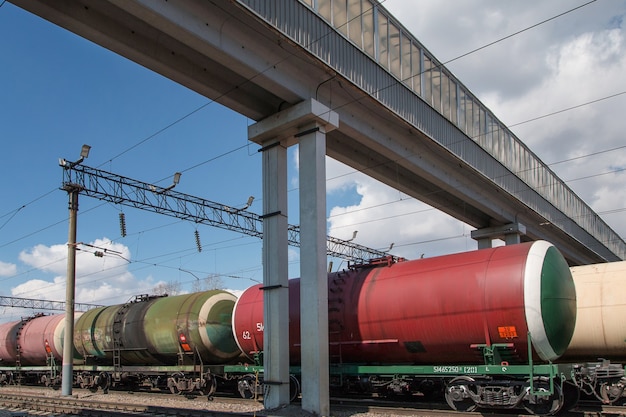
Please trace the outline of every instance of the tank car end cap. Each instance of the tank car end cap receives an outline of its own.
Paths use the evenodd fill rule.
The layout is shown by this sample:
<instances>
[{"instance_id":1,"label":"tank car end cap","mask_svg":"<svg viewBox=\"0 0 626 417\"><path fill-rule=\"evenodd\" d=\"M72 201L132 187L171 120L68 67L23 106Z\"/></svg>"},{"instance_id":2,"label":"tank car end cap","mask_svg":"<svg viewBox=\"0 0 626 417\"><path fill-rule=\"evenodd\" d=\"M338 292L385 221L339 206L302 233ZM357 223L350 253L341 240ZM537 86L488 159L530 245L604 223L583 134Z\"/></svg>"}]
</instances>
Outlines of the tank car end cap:
<instances>
[{"instance_id":1,"label":"tank car end cap","mask_svg":"<svg viewBox=\"0 0 626 417\"><path fill-rule=\"evenodd\" d=\"M545 361L553 361L562 355L567 348L573 335L576 318L576 298L574 282L568 265L563 256L555 246L545 241L538 241L533 243L528 255L528 259L525 273L525 305L526 317L534 348L541 359Z\"/></svg>"}]
</instances>

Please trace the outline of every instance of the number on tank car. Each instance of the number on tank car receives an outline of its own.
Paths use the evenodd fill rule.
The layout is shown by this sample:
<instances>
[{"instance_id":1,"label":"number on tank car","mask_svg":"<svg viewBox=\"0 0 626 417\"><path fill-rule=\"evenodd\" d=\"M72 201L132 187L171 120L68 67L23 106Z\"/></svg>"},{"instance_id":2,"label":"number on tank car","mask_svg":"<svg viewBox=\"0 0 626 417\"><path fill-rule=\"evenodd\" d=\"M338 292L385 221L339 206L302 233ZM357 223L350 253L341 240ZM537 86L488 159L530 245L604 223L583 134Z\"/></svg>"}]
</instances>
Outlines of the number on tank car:
<instances>
[{"instance_id":1,"label":"number on tank car","mask_svg":"<svg viewBox=\"0 0 626 417\"><path fill-rule=\"evenodd\" d=\"M257 332L263 332L264 330L264 326L262 322L257 322L256 324L256 328Z\"/></svg>"},{"instance_id":2,"label":"number on tank car","mask_svg":"<svg viewBox=\"0 0 626 417\"><path fill-rule=\"evenodd\" d=\"M457 366L434 366L433 369L434 373L459 373L461 367Z\"/></svg>"},{"instance_id":3,"label":"number on tank car","mask_svg":"<svg viewBox=\"0 0 626 417\"><path fill-rule=\"evenodd\" d=\"M464 374L477 374L478 372L478 367L476 366L464 366L462 372Z\"/></svg>"},{"instance_id":4,"label":"number on tank car","mask_svg":"<svg viewBox=\"0 0 626 417\"><path fill-rule=\"evenodd\" d=\"M242 335L242 339L245 340L250 340L252 339L251 335L249 331L243 331Z\"/></svg>"}]
</instances>

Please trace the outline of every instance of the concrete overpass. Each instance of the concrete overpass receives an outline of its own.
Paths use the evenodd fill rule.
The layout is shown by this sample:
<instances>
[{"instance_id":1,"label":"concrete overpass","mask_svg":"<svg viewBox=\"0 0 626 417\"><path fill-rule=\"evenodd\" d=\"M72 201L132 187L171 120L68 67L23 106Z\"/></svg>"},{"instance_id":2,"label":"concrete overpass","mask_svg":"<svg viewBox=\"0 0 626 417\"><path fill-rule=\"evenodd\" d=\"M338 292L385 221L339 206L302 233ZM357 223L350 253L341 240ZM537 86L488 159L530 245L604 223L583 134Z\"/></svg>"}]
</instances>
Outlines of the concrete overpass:
<instances>
[{"instance_id":1,"label":"concrete overpass","mask_svg":"<svg viewBox=\"0 0 626 417\"><path fill-rule=\"evenodd\" d=\"M342 20L321 8L330 0L217 1L183 0L172 2L144 0L72 1L12 0L15 4L180 83L254 120L261 120L308 98L314 98L337 113L340 121L338 128L328 133L327 154L455 217L479 229L493 230L497 237L519 223L526 228L521 240L547 239L557 245L572 265L618 260L626 258L626 244L614 232L457 80L384 9L366 0L360 2L360 30L349 25L357 20L349 13ZM375 28L385 17L390 42L383 52L380 33L358 45L352 38L367 33L365 19L370 14ZM434 98L432 79L446 80L447 87L440 81L440 90L456 91L450 97L451 105ZM412 62L404 62L392 52L396 45L406 45L404 56L413 51ZM479 115L472 123L469 113Z\"/></svg>"},{"instance_id":2,"label":"concrete overpass","mask_svg":"<svg viewBox=\"0 0 626 417\"><path fill-rule=\"evenodd\" d=\"M480 246L488 246L492 237L503 237L509 242L543 239L553 242L572 265L621 260L626 257L626 243L493 115L490 111L387 11L373 0L183 0L169 1L143 0L9 0L19 6L161 74L258 122L248 135L264 149L264 229L282 237L287 208L283 199L284 149L297 141L305 155L307 177L301 181L301 205L313 212L310 225L302 224L303 261L314 273L302 282L314 282L324 274L319 234L325 237L324 208L323 152L415 198L425 202L478 229L474 235ZM281 276L264 284L279 291L287 284L282 238L264 243L264 276ZM325 411L323 362L324 352L312 349L310 353L318 358L307 369L316 387L302 385L316 404L303 403L303 407L319 414ZM265 316L279 317L285 310L285 294L266 297L266 303L279 307ZM265 336L278 346L272 363L281 362L283 329L272 335L267 324ZM324 307L324 287L311 288L311 304ZM325 327L309 328L303 325L303 331L308 331L323 346ZM284 381L283 363L275 368L276 379ZM282 393L270 404L282 404ZM323 310L315 317L324 323Z\"/></svg>"}]
</instances>

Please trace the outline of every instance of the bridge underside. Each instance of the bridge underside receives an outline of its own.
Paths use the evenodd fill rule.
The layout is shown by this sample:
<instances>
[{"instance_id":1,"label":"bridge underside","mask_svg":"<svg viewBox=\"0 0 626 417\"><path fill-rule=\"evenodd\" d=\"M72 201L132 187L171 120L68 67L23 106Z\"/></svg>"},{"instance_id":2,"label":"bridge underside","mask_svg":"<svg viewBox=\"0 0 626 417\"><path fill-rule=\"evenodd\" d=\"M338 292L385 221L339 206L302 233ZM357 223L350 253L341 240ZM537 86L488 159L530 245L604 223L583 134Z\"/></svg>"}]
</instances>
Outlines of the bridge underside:
<instances>
[{"instance_id":1,"label":"bridge underside","mask_svg":"<svg viewBox=\"0 0 626 417\"><path fill-rule=\"evenodd\" d=\"M339 114L339 128L327 134L327 155L477 228L495 227L511 223L521 223L527 228L522 240L545 239L555 243L572 265L618 260L617 256L604 247L591 249L580 242L590 235L568 218L557 226L515 197L499 188L488 178L441 146L424 133L381 105L378 101L234 1L224 0L205 1L181 0L170 2L111 0L9 0L19 6L173 80L254 120L258 121L309 98L322 102ZM489 159L491 164L498 164L469 138L461 146L472 146L479 158ZM543 199L520 181L520 192L533 199ZM442 119L443 129L455 129L450 123ZM428 112L424 118L436 117Z\"/></svg>"}]
</instances>

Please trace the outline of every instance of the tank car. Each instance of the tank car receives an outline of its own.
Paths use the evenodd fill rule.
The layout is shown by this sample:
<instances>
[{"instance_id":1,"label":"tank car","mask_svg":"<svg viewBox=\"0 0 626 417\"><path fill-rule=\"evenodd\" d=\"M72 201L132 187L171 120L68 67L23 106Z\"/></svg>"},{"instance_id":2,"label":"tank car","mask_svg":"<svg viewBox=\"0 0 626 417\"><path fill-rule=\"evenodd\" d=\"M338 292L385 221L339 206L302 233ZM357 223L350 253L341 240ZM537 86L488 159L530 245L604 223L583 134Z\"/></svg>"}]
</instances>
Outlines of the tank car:
<instances>
[{"instance_id":1,"label":"tank car","mask_svg":"<svg viewBox=\"0 0 626 417\"><path fill-rule=\"evenodd\" d=\"M233 295L224 291L212 291L169 297L141 298L130 303L93 309L83 314L76 324L74 334L74 343L78 351L85 357L95 362L111 363L117 352L122 365L173 365L179 363L180 352L190 353L194 345L202 361L209 363L224 363L239 355L239 351L231 334L230 319L235 300ZM194 355L187 355L192 361Z\"/></svg>"},{"instance_id":2,"label":"tank car","mask_svg":"<svg viewBox=\"0 0 626 417\"><path fill-rule=\"evenodd\" d=\"M170 297L138 296L128 303L93 309L76 316L73 339L75 354L73 369L74 385L95 390L102 388L105 392L111 387L136 388L140 387L168 389L174 393L202 392L212 396L216 388L216 375L223 374L218 365L231 361L241 355L232 333L231 318L236 296L224 291L215 290ZM0 325L0 383L60 383L64 336L64 314L49 316L40 316Z\"/></svg>"},{"instance_id":3,"label":"tank car","mask_svg":"<svg viewBox=\"0 0 626 417\"><path fill-rule=\"evenodd\" d=\"M38 314L21 320L7 323L0 325L0 363L3 368L0 382L11 383L15 377L20 382L36 381L45 385L53 384L60 381L55 365L60 364L62 360L65 324L65 314L47 316L42 314ZM19 368L19 372L10 371L12 365ZM44 367L45 371L37 367Z\"/></svg>"},{"instance_id":4,"label":"tank car","mask_svg":"<svg viewBox=\"0 0 626 417\"><path fill-rule=\"evenodd\" d=\"M588 370L588 378L581 380L580 387L585 394L593 394L606 403L613 403L623 396L625 385L623 364L626 360L626 286L624 282L626 275L626 261L571 267L571 270L577 294L578 311L576 323L571 343L560 360L583 363ZM620 363L609 363L615 361Z\"/></svg>"},{"instance_id":5,"label":"tank car","mask_svg":"<svg viewBox=\"0 0 626 417\"><path fill-rule=\"evenodd\" d=\"M532 242L431 258L380 265L360 265L328 276L329 332L329 358L343 381L351 364L360 364L355 378L358 384L383 387L405 393L431 386L434 376L447 381L445 396L451 407L458 410L470 410L479 406L512 408L522 404L531 411L541 413L557 411L564 404L559 369L548 365L543 376L533 361L552 362L565 352L574 331L576 316L576 294L569 267L560 252L547 241ZM236 303L233 315L233 330L240 349L251 358L263 348L263 296L261 286L257 285L245 291ZM289 342L291 363L297 365L300 359L300 279L291 279L289 285ZM385 380L371 375L375 369L387 375L402 375L401 379Z\"/></svg>"},{"instance_id":6,"label":"tank car","mask_svg":"<svg viewBox=\"0 0 626 417\"><path fill-rule=\"evenodd\" d=\"M88 366L96 365L101 373L85 372L78 375L78 382L81 386L106 388L111 385L148 383L156 387L162 382L163 370L168 367L172 370L167 379L167 385L172 392L185 392L195 390L214 392L216 382L205 365L223 364L241 355L233 337L230 320L236 297L226 291L215 290L168 297L155 297L141 296L128 303L89 310L77 320L74 331L74 345Z\"/></svg>"},{"instance_id":7,"label":"tank car","mask_svg":"<svg viewBox=\"0 0 626 417\"><path fill-rule=\"evenodd\" d=\"M626 261L572 267L571 270L577 294L578 306L578 315L572 341L562 358L573 361L594 359L601 358L622 361L626 360L626 287L625 283L626 273Z\"/></svg>"},{"instance_id":8,"label":"tank car","mask_svg":"<svg viewBox=\"0 0 626 417\"><path fill-rule=\"evenodd\" d=\"M564 353L573 334L576 317L576 295L569 268L556 248L545 242L535 242L425 259L401 262L386 266L356 269L329 274L328 281L330 356L341 362L378 363L446 363L470 364L476 362L476 344L513 344L507 362L512 363L526 363L529 354L526 335L530 332L536 357L544 361L554 360ZM263 347L263 285L256 285L243 292L236 304L233 316L233 329L237 342L244 353L250 355ZM290 325L290 357L293 364L300 363L300 279L291 279L289 285Z\"/></svg>"}]
</instances>

